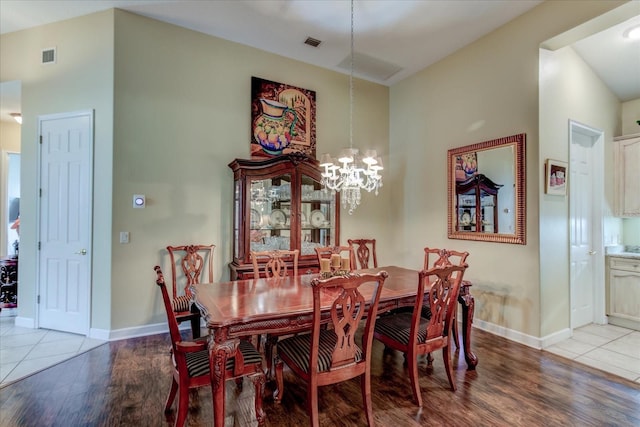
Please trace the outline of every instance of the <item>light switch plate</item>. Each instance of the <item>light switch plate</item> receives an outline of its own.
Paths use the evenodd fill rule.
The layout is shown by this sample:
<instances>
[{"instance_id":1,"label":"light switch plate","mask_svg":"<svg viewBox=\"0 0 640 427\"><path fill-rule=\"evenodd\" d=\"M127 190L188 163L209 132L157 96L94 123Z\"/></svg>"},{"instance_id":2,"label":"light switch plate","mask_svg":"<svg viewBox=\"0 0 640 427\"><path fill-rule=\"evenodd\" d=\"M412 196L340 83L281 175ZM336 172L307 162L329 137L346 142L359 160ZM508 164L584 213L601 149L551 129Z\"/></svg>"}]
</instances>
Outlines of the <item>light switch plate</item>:
<instances>
[{"instance_id":1,"label":"light switch plate","mask_svg":"<svg viewBox=\"0 0 640 427\"><path fill-rule=\"evenodd\" d=\"M146 204L146 202L145 195L133 195L133 207L136 208L144 208Z\"/></svg>"},{"instance_id":2,"label":"light switch plate","mask_svg":"<svg viewBox=\"0 0 640 427\"><path fill-rule=\"evenodd\" d=\"M120 242L121 244L125 244L129 243L129 232L127 231L121 231L120 234Z\"/></svg>"}]
</instances>

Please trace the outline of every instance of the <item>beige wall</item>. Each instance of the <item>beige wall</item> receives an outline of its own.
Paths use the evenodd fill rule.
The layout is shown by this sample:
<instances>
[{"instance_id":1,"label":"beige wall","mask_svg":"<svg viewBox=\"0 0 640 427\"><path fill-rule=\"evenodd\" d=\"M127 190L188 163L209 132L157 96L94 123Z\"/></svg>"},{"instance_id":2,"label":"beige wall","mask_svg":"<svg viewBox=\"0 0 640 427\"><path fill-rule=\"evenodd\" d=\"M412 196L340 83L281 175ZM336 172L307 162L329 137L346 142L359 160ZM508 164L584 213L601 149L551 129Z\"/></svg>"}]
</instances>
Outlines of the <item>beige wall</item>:
<instances>
[{"instance_id":1,"label":"beige wall","mask_svg":"<svg viewBox=\"0 0 640 427\"><path fill-rule=\"evenodd\" d=\"M349 125L349 93L348 76L297 62L259 50L121 11L116 11L115 28L115 102L113 227L112 328L116 329L165 321L162 306L153 278L153 266L159 264L169 268L165 262L166 246L190 243L215 243L215 279L228 279L231 250L233 175L228 165L234 158L248 158L250 141L250 90L252 75L317 91L317 154L336 151L348 145ZM388 88L358 80L355 84L354 131L355 145L360 141L375 146L386 159L388 149ZM350 237L374 235L381 241L381 258L385 259L388 246L385 231L373 225L387 222L388 190L376 198L368 194L352 217L342 211L341 242ZM146 209L132 209L132 194L146 194ZM130 245L118 244L118 231L130 231Z\"/></svg>"},{"instance_id":2,"label":"beige wall","mask_svg":"<svg viewBox=\"0 0 640 427\"><path fill-rule=\"evenodd\" d=\"M50 114L86 110L95 110L94 147L95 162L94 171L93 231L92 302L92 328L110 329L111 250L110 246L113 107L113 10L35 28L2 35L0 39L0 81L21 80L22 86L21 207L21 220L19 316L28 319L35 319L37 243L36 227L38 143L37 145L38 116ZM57 47L57 63L53 65L40 65L41 49Z\"/></svg>"},{"instance_id":3,"label":"beige wall","mask_svg":"<svg viewBox=\"0 0 640 427\"><path fill-rule=\"evenodd\" d=\"M549 315L541 300L541 274L546 277L546 268L566 270L566 257L558 262L552 259L552 266L540 266L539 222L547 223L546 213L539 214L542 170L539 159L538 84L539 45L545 40L593 18L623 2L546 2L478 41L419 73L395 85L391 90L391 177L398 186L392 195L393 216L403 225L394 243L404 264L416 266L421 264L421 250L423 246L447 247L471 252L467 277L472 280L476 304L476 325L485 326L499 333L527 342L530 337L539 337L567 326L568 307L563 307L564 317L543 330L541 318ZM447 239L446 153L448 149L523 132L527 134L527 246L452 240ZM556 226L566 235L568 217L563 215ZM568 292L567 278L563 277L560 286Z\"/></svg>"},{"instance_id":4,"label":"beige wall","mask_svg":"<svg viewBox=\"0 0 640 427\"><path fill-rule=\"evenodd\" d=\"M15 152L20 152L21 138L21 126L17 122L13 121L6 121L2 120L4 121L0 121L0 151Z\"/></svg>"}]
</instances>

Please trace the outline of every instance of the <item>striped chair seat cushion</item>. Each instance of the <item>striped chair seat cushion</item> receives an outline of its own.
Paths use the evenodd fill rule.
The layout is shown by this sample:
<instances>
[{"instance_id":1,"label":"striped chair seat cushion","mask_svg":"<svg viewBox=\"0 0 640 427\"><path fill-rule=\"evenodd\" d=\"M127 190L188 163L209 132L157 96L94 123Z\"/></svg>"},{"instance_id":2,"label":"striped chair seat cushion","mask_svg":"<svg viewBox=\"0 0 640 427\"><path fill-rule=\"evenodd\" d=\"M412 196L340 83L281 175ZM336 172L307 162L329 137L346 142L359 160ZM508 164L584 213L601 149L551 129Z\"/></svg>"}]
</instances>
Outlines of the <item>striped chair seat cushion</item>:
<instances>
[{"instance_id":1,"label":"striped chair seat cushion","mask_svg":"<svg viewBox=\"0 0 640 427\"><path fill-rule=\"evenodd\" d=\"M421 311L421 316L424 318L428 320L431 318L431 310L429 305L427 304L423 304ZM414 308L412 307L403 307L398 309L394 309L391 313L396 313L407 312L412 313ZM383 314L384 317L387 314Z\"/></svg>"},{"instance_id":2,"label":"striped chair seat cushion","mask_svg":"<svg viewBox=\"0 0 640 427\"><path fill-rule=\"evenodd\" d=\"M194 377L209 374L209 350L202 350L202 351L190 353L186 353L187 368L190 377ZM241 340L238 349L242 354L244 360L244 364L247 365L258 363L262 363L262 356L251 343L245 340ZM235 365L235 358L229 358L226 362L226 370L233 370Z\"/></svg>"},{"instance_id":3,"label":"striped chair seat cushion","mask_svg":"<svg viewBox=\"0 0 640 427\"><path fill-rule=\"evenodd\" d=\"M408 345L411 327L412 317L412 312L401 312L386 316L383 316L376 320L375 327L375 333L378 333L388 337L404 345ZM419 342L424 342L426 338L426 328L428 323L427 319L421 318L420 327L418 334L418 338Z\"/></svg>"},{"instance_id":4,"label":"striped chair seat cushion","mask_svg":"<svg viewBox=\"0 0 640 427\"><path fill-rule=\"evenodd\" d=\"M172 302L172 308L174 312L186 312L190 311L191 304L191 300L189 296L183 295L181 296L177 296Z\"/></svg>"},{"instance_id":5,"label":"striped chair seat cushion","mask_svg":"<svg viewBox=\"0 0 640 427\"><path fill-rule=\"evenodd\" d=\"M304 372L309 373L311 334L301 334L288 338L282 340L278 342L278 354L287 357L297 364ZM320 334L319 347L318 367L320 372L328 371L331 367L332 355L337 339L335 333L331 330L322 330ZM362 351L358 346L356 350L355 362L362 361Z\"/></svg>"}]
</instances>

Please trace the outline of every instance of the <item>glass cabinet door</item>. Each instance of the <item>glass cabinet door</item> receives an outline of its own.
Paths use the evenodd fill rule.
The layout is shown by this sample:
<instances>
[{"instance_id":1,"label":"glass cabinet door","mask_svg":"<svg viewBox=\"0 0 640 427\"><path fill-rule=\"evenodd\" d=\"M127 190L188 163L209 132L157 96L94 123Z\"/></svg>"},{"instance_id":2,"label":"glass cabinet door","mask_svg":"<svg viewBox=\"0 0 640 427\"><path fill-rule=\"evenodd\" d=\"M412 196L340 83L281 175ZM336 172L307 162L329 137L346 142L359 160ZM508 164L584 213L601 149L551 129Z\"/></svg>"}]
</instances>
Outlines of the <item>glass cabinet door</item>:
<instances>
[{"instance_id":1,"label":"glass cabinet door","mask_svg":"<svg viewBox=\"0 0 640 427\"><path fill-rule=\"evenodd\" d=\"M292 210L291 175L287 174L265 179L252 179L247 194L249 198L250 214L250 251L278 250L289 250L292 246L291 242Z\"/></svg>"},{"instance_id":2,"label":"glass cabinet door","mask_svg":"<svg viewBox=\"0 0 640 427\"><path fill-rule=\"evenodd\" d=\"M324 246L332 246L336 244L335 203L336 198L331 191L327 190L317 181L306 175L302 174L301 177L300 197L301 201L300 206L300 223L301 231L299 235L301 241L299 245L301 256L316 255L315 251L315 247Z\"/></svg>"}]
</instances>

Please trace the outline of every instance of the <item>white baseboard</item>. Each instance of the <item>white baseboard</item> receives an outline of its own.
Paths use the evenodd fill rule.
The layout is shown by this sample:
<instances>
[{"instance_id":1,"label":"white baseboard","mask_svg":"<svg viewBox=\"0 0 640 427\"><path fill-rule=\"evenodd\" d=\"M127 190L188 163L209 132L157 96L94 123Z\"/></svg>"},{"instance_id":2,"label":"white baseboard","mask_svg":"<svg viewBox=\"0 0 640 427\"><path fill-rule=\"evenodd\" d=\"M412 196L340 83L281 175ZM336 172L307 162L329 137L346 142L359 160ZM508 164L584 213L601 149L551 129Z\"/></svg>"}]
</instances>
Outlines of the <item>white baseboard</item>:
<instances>
[{"instance_id":1,"label":"white baseboard","mask_svg":"<svg viewBox=\"0 0 640 427\"><path fill-rule=\"evenodd\" d=\"M541 338L542 344L542 350L572 337L572 332L570 328L566 328Z\"/></svg>"},{"instance_id":2,"label":"white baseboard","mask_svg":"<svg viewBox=\"0 0 640 427\"><path fill-rule=\"evenodd\" d=\"M107 331L101 331L101 334L107 334L107 340L112 341L144 336L166 333L168 330L168 326L166 322L160 323L119 329Z\"/></svg>"},{"instance_id":3,"label":"white baseboard","mask_svg":"<svg viewBox=\"0 0 640 427\"><path fill-rule=\"evenodd\" d=\"M568 328L555 332L545 337L538 338L524 333L474 318L473 327L530 347L537 349L541 349L546 348L563 340L571 337L571 330ZM88 336L89 338L112 341L144 336L159 334L168 332L168 325L164 322L161 323L111 330L91 328ZM20 317L18 316L15 321L16 326L28 328L35 328L35 320L31 318ZM189 322L183 322L180 326L180 330L185 330L190 329Z\"/></svg>"},{"instance_id":4,"label":"white baseboard","mask_svg":"<svg viewBox=\"0 0 640 427\"><path fill-rule=\"evenodd\" d=\"M113 341L138 337L160 334L169 332L168 326L166 322L153 324L136 327L125 328L108 331L108 330L91 329L90 337L94 339L93 332L97 334L95 338ZM190 330L190 322L184 322L179 325L180 330Z\"/></svg>"},{"instance_id":5,"label":"white baseboard","mask_svg":"<svg viewBox=\"0 0 640 427\"><path fill-rule=\"evenodd\" d=\"M638 331L640 331L640 322L635 320L618 317L612 316L608 316L608 324Z\"/></svg>"},{"instance_id":6,"label":"white baseboard","mask_svg":"<svg viewBox=\"0 0 640 427\"><path fill-rule=\"evenodd\" d=\"M521 344L537 349L542 349L543 339L528 335L521 332L483 321L482 320L474 319L473 326L484 331L491 333ZM473 337L471 340L473 349Z\"/></svg>"},{"instance_id":7,"label":"white baseboard","mask_svg":"<svg viewBox=\"0 0 640 427\"><path fill-rule=\"evenodd\" d=\"M27 328L35 329L35 319L33 318L25 318L27 317L16 316L15 321L15 326L17 326Z\"/></svg>"},{"instance_id":8,"label":"white baseboard","mask_svg":"<svg viewBox=\"0 0 640 427\"><path fill-rule=\"evenodd\" d=\"M159 334L168 332L168 326L166 322L162 322L160 323L113 330L108 330L95 328L91 328L88 335L88 338L103 340L108 341L112 341L144 336ZM15 319L15 326L27 328L35 329L35 319L31 318L16 316ZM183 322L180 326L180 330L187 330L191 328L189 322Z\"/></svg>"}]
</instances>

